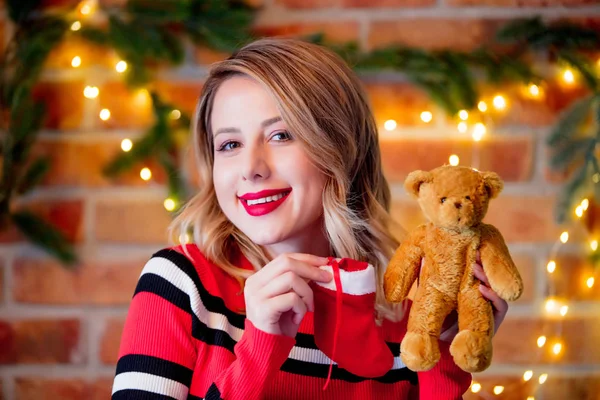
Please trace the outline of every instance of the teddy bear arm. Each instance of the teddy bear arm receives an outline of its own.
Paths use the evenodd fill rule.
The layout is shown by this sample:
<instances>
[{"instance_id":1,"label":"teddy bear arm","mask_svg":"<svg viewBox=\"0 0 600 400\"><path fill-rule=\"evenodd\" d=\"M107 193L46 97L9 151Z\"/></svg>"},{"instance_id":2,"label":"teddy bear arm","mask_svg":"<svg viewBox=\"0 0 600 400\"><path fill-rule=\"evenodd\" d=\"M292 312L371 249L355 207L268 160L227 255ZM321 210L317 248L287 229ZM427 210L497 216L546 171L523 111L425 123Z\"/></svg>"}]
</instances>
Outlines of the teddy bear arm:
<instances>
[{"instance_id":1,"label":"teddy bear arm","mask_svg":"<svg viewBox=\"0 0 600 400\"><path fill-rule=\"evenodd\" d=\"M490 225L486 225L481 237L480 254L483 268L492 289L502 298L507 301L513 301L519 298L523 291L523 283L521 277L504 240L498 229Z\"/></svg>"},{"instance_id":2,"label":"teddy bear arm","mask_svg":"<svg viewBox=\"0 0 600 400\"><path fill-rule=\"evenodd\" d=\"M424 255L424 253L420 245L423 241L424 235L419 229L403 242L396 251L390 261L384 275L384 292L387 300L391 302L400 302L406 298L419 274L421 261Z\"/></svg>"}]
</instances>

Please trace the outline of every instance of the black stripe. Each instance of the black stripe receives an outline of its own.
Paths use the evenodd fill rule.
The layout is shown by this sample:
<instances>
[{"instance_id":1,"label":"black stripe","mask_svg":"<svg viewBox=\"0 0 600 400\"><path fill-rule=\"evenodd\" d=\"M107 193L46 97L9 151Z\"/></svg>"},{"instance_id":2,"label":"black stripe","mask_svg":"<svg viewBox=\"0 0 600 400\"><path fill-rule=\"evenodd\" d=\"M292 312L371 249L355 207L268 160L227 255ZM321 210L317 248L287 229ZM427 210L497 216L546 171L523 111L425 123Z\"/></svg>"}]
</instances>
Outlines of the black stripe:
<instances>
[{"instance_id":1,"label":"black stripe","mask_svg":"<svg viewBox=\"0 0 600 400\"><path fill-rule=\"evenodd\" d=\"M373 380L378 382L391 384L403 381L408 381L415 386L418 382L418 378L417 373L405 368L388 371L384 376L377 378L364 378L353 374L342 368L340 368L336 365L333 365L331 379L335 379L353 383L364 382L362 381ZM327 378L330 366L329 364L319 364L306 362L288 358L281 367L281 371L307 376L321 378Z\"/></svg>"},{"instance_id":2,"label":"black stripe","mask_svg":"<svg viewBox=\"0 0 600 400\"><path fill-rule=\"evenodd\" d=\"M190 386L193 372L192 370L179 364L159 358L145 355L132 354L126 355L120 358L117 364L116 371L116 375L128 372L137 372L146 373L176 381L188 387Z\"/></svg>"},{"instance_id":3,"label":"black stripe","mask_svg":"<svg viewBox=\"0 0 600 400\"><path fill-rule=\"evenodd\" d=\"M124 390L120 390L112 395L111 400L178 400L174 397L168 396L154 393L141 390L128 389Z\"/></svg>"},{"instance_id":4,"label":"black stripe","mask_svg":"<svg viewBox=\"0 0 600 400\"><path fill-rule=\"evenodd\" d=\"M203 398L189 394L187 400L203 400Z\"/></svg>"},{"instance_id":5,"label":"black stripe","mask_svg":"<svg viewBox=\"0 0 600 400\"><path fill-rule=\"evenodd\" d=\"M209 388L206 395L205 400L222 400L221 398L221 394L215 383L213 383Z\"/></svg>"},{"instance_id":6,"label":"black stripe","mask_svg":"<svg viewBox=\"0 0 600 400\"><path fill-rule=\"evenodd\" d=\"M184 311L192 314L190 303L189 295L178 288L164 278L158 275L150 273L144 273L139 280L134 293L134 296L141 292L146 292L155 294L163 298Z\"/></svg>"}]
</instances>

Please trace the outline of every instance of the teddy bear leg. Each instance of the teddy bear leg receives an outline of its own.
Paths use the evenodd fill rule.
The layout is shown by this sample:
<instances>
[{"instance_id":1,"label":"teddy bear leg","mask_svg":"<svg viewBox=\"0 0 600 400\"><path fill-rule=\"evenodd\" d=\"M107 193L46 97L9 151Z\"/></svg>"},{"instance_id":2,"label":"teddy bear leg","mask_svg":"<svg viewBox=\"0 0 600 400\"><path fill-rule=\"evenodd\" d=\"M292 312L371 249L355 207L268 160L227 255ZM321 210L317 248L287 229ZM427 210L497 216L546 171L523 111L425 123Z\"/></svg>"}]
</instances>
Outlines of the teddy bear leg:
<instances>
[{"instance_id":1,"label":"teddy bear leg","mask_svg":"<svg viewBox=\"0 0 600 400\"><path fill-rule=\"evenodd\" d=\"M490 366L492 357L492 339L494 328L494 322L491 304L481 295L474 284L473 290L463 291L459 294L458 301L458 320L459 332L451 343L450 351L456 364L462 369L467 372L474 373L483 371Z\"/></svg>"},{"instance_id":2,"label":"teddy bear leg","mask_svg":"<svg viewBox=\"0 0 600 400\"><path fill-rule=\"evenodd\" d=\"M440 358L440 354L438 340L442 325L445 318L453 308L452 305L444 295L435 288L424 286L417 293L409 314L409 318L407 328L407 332L401 343L400 356L405 365L412 371L426 371L434 367Z\"/></svg>"}]
</instances>

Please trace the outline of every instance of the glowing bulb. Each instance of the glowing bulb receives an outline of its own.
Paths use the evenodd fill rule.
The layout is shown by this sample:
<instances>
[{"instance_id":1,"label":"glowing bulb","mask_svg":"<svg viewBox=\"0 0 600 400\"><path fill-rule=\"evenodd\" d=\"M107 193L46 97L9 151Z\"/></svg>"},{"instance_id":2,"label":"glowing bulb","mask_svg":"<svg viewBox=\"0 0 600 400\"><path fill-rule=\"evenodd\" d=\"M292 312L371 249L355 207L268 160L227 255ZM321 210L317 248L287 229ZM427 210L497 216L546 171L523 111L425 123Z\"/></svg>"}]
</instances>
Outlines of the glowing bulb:
<instances>
[{"instance_id":1,"label":"glowing bulb","mask_svg":"<svg viewBox=\"0 0 600 400\"><path fill-rule=\"evenodd\" d=\"M143 168L140 172L140 176L143 180L147 181L151 179L152 175L152 174L149 168Z\"/></svg>"},{"instance_id":2,"label":"glowing bulb","mask_svg":"<svg viewBox=\"0 0 600 400\"><path fill-rule=\"evenodd\" d=\"M494 97L493 102L494 107L499 110L504 110L506 107L506 101L504 97L500 95L498 95Z\"/></svg>"},{"instance_id":3,"label":"glowing bulb","mask_svg":"<svg viewBox=\"0 0 600 400\"><path fill-rule=\"evenodd\" d=\"M567 231L563 231L560 236L560 240L563 244L567 242L569 238L569 235Z\"/></svg>"},{"instance_id":4,"label":"glowing bulb","mask_svg":"<svg viewBox=\"0 0 600 400\"><path fill-rule=\"evenodd\" d=\"M529 93L534 97L539 97L540 95L540 89L537 85L533 84L530 84L528 90L529 88Z\"/></svg>"},{"instance_id":5,"label":"glowing bulb","mask_svg":"<svg viewBox=\"0 0 600 400\"><path fill-rule=\"evenodd\" d=\"M493 388L493 391L495 395L499 395L504 391L504 387L499 385Z\"/></svg>"},{"instance_id":6,"label":"glowing bulb","mask_svg":"<svg viewBox=\"0 0 600 400\"><path fill-rule=\"evenodd\" d=\"M551 312L556 308L557 304L555 300L553 299L548 299L545 304L545 308L547 312Z\"/></svg>"},{"instance_id":7,"label":"glowing bulb","mask_svg":"<svg viewBox=\"0 0 600 400\"><path fill-rule=\"evenodd\" d=\"M552 260L548 262L547 266L547 270L549 273L553 273L555 271L556 267L556 262Z\"/></svg>"},{"instance_id":8,"label":"glowing bulb","mask_svg":"<svg viewBox=\"0 0 600 400\"><path fill-rule=\"evenodd\" d=\"M539 379L539 383L541 384L545 383L548 377L548 375L549 374L545 373L541 375L540 375Z\"/></svg>"},{"instance_id":9,"label":"glowing bulb","mask_svg":"<svg viewBox=\"0 0 600 400\"><path fill-rule=\"evenodd\" d=\"M586 198L584 198L581 203L581 206L584 212L585 211L589 208L589 200Z\"/></svg>"},{"instance_id":10,"label":"glowing bulb","mask_svg":"<svg viewBox=\"0 0 600 400\"><path fill-rule=\"evenodd\" d=\"M589 277L586 282L586 284L588 288L592 288L594 284L595 280L594 277Z\"/></svg>"},{"instance_id":11,"label":"glowing bulb","mask_svg":"<svg viewBox=\"0 0 600 400\"><path fill-rule=\"evenodd\" d=\"M471 385L471 389L472 393L478 393L481 389L481 384L475 382Z\"/></svg>"},{"instance_id":12,"label":"glowing bulb","mask_svg":"<svg viewBox=\"0 0 600 400\"><path fill-rule=\"evenodd\" d=\"M133 145L132 141L129 139L124 139L121 143L121 148L124 152L128 152L132 149Z\"/></svg>"},{"instance_id":13,"label":"glowing bulb","mask_svg":"<svg viewBox=\"0 0 600 400\"><path fill-rule=\"evenodd\" d=\"M453 154L449 157L449 161L450 165L455 166L457 166L459 163L459 158L458 156Z\"/></svg>"},{"instance_id":14,"label":"glowing bulb","mask_svg":"<svg viewBox=\"0 0 600 400\"><path fill-rule=\"evenodd\" d=\"M100 117L103 121L107 121L110 118L111 114L110 110L106 109L102 109L99 115Z\"/></svg>"},{"instance_id":15,"label":"glowing bulb","mask_svg":"<svg viewBox=\"0 0 600 400\"><path fill-rule=\"evenodd\" d=\"M170 198L166 198L164 202L164 206L167 211L172 211L174 210L176 205L174 200Z\"/></svg>"},{"instance_id":16,"label":"glowing bulb","mask_svg":"<svg viewBox=\"0 0 600 400\"><path fill-rule=\"evenodd\" d=\"M126 62L124 61L120 61L116 64L115 68L117 72L122 73L126 71L128 66Z\"/></svg>"},{"instance_id":17,"label":"glowing bulb","mask_svg":"<svg viewBox=\"0 0 600 400\"><path fill-rule=\"evenodd\" d=\"M535 400L534 396L528 396L526 400Z\"/></svg>"},{"instance_id":18,"label":"glowing bulb","mask_svg":"<svg viewBox=\"0 0 600 400\"><path fill-rule=\"evenodd\" d=\"M397 124L396 122L397 121L389 119L391 120L387 120L384 124L384 128L388 131L393 131L395 128L396 130Z\"/></svg>"},{"instance_id":19,"label":"glowing bulb","mask_svg":"<svg viewBox=\"0 0 600 400\"><path fill-rule=\"evenodd\" d=\"M488 108L486 103L484 101L480 101L478 104L478 109L482 112L486 112Z\"/></svg>"},{"instance_id":20,"label":"glowing bulb","mask_svg":"<svg viewBox=\"0 0 600 400\"><path fill-rule=\"evenodd\" d=\"M598 173L594 173L592 177L592 181L595 183L599 183L600 181L600 174Z\"/></svg>"},{"instance_id":21,"label":"glowing bulb","mask_svg":"<svg viewBox=\"0 0 600 400\"><path fill-rule=\"evenodd\" d=\"M563 79L566 83L570 84L574 83L575 79L573 72L569 69L566 69L563 73Z\"/></svg>"},{"instance_id":22,"label":"glowing bulb","mask_svg":"<svg viewBox=\"0 0 600 400\"><path fill-rule=\"evenodd\" d=\"M537 343L538 347L540 347L540 348L544 346L546 342L546 337L544 336L540 336L539 338L538 336Z\"/></svg>"},{"instance_id":23,"label":"glowing bulb","mask_svg":"<svg viewBox=\"0 0 600 400\"><path fill-rule=\"evenodd\" d=\"M428 111L425 111L421 113L421 120L426 123L432 122L431 121L433 117L432 113Z\"/></svg>"},{"instance_id":24,"label":"glowing bulb","mask_svg":"<svg viewBox=\"0 0 600 400\"><path fill-rule=\"evenodd\" d=\"M484 124L482 123L477 123L474 128L474 130L472 136L475 141L480 141L483 137L486 132L486 128Z\"/></svg>"},{"instance_id":25,"label":"glowing bulb","mask_svg":"<svg viewBox=\"0 0 600 400\"><path fill-rule=\"evenodd\" d=\"M71 26L71 30L74 31L78 31L80 30L82 26L80 21L75 21Z\"/></svg>"},{"instance_id":26,"label":"glowing bulb","mask_svg":"<svg viewBox=\"0 0 600 400\"><path fill-rule=\"evenodd\" d=\"M181 113L179 110L175 109L176 110L171 111L170 115L171 119L176 120L180 119L182 114Z\"/></svg>"},{"instance_id":27,"label":"glowing bulb","mask_svg":"<svg viewBox=\"0 0 600 400\"><path fill-rule=\"evenodd\" d=\"M459 113L459 118L464 121L468 119L468 115L469 115L467 111L465 110L461 110Z\"/></svg>"},{"instance_id":28,"label":"glowing bulb","mask_svg":"<svg viewBox=\"0 0 600 400\"><path fill-rule=\"evenodd\" d=\"M458 131L461 133L466 133L468 128L468 126L466 122L460 122L458 125Z\"/></svg>"},{"instance_id":29,"label":"glowing bulb","mask_svg":"<svg viewBox=\"0 0 600 400\"><path fill-rule=\"evenodd\" d=\"M533 374L533 372L532 370L528 370L524 373L523 377L524 381L528 381L532 378Z\"/></svg>"},{"instance_id":30,"label":"glowing bulb","mask_svg":"<svg viewBox=\"0 0 600 400\"><path fill-rule=\"evenodd\" d=\"M560 343L555 343L553 346L552 350L555 355L561 354L560 353L562 349L562 344Z\"/></svg>"},{"instance_id":31,"label":"glowing bulb","mask_svg":"<svg viewBox=\"0 0 600 400\"><path fill-rule=\"evenodd\" d=\"M79 11L81 14L86 16L91 14L91 13L95 11L96 5L96 1L94 0L89 0L85 1L82 1L80 4Z\"/></svg>"},{"instance_id":32,"label":"glowing bulb","mask_svg":"<svg viewBox=\"0 0 600 400\"><path fill-rule=\"evenodd\" d=\"M86 87L84 90L84 96L89 99L93 99L99 96L99 89L96 87L90 86L86 86Z\"/></svg>"},{"instance_id":33,"label":"glowing bulb","mask_svg":"<svg viewBox=\"0 0 600 400\"><path fill-rule=\"evenodd\" d=\"M576 216L580 218L583 216L583 211L584 211L581 205L580 205L576 207L575 212Z\"/></svg>"},{"instance_id":34,"label":"glowing bulb","mask_svg":"<svg viewBox=\"0 0 600 400\"><path fill-rule=\"evenodd\" d=\"M182 243L186 244L191 242L191 238L189 234L187 233L186 233L183 238L184 242Z\"/></svg>"},{"instance_id":35,"label":"glowing bulb","mask_svg":"<svg viewBox=\"0 0 600 400\"><path fill-rule=\"evenodd\" d=\"M82 57L76 56L72 59L71 63L72 67L76 68L80 66L81 66L82 61L81 58Z\"/></svg>"},{"instance_id":36,"label":"glowing bulb","mask_svg":"<svg viewBox=\"0 0 600 400\"><path fill-rule=\"evenodd\" d=\"M596 240L592 240L590 243L590 247L592 251L596 251L598 248L598 241Z\"/></svg>"},{"instance_id":37,"label":"glowing bulb","mask_svg":"<svg viewBox=\"0 0 600 400\"><path fill-rule=\"evenodd\" d=\"M569 309L568 305L564 305L560 307L560 315L564 317L567 313L568 311L568 307Z\"/></svg>"}]
</instances>

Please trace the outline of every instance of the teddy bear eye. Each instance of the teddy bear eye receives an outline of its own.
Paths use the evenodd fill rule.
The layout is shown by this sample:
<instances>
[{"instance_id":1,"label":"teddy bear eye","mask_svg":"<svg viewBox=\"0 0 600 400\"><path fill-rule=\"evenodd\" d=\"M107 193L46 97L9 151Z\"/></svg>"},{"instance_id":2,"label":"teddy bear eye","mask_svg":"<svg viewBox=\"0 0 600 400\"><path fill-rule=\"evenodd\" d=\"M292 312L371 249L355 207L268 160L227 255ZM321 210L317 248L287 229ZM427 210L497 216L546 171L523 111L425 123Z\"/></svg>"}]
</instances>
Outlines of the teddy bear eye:
<instances>
[{"instance_id":1,"label":"teddy bear eye","mask_svg":"<svg viewBox=\"0 0 600 400\"><path fill-rule=\"evenodd\" d=\"M445 197L443 197L440 199L441 203L444 203L445 202L447 198Z\"/></svg>"},{"instance_id":2,"label":"teddy bear eye","mask_svg":"<svg viewBox=\"0 0 600 400\"><path fill-rule=\"evenodd\" d=\"M471 200L470 196L466 196L467 201L468 200Z\"/></svg>"}]
</instances>

